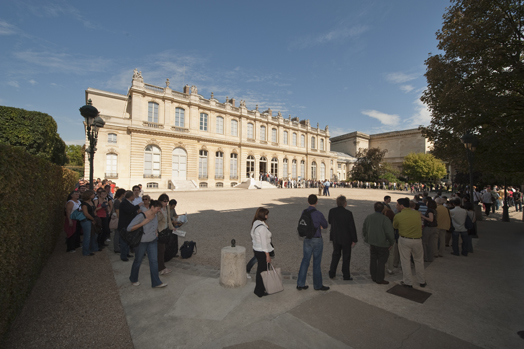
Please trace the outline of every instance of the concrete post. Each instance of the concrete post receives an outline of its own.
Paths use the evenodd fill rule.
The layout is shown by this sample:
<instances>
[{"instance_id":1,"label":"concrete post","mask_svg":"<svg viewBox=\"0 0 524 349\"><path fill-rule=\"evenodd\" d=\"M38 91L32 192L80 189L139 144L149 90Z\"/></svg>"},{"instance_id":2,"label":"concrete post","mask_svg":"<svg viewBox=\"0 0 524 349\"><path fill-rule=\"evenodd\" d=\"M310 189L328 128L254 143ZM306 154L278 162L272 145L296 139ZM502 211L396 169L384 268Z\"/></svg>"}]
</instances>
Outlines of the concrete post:
<instances>
[{"instance_id":1,"label":"concrete post","mask_svg":"<svg viewBox=\"0 0 524 349\"><path fill-rule=\"evenodd\" d=\"M228 246L221 249L220 285L227 288L236 288L245 286L247 281L246 270L246 259L245 255L246 251L246 247L238 246L234 247Z\"/></svg>"}]
</instances>

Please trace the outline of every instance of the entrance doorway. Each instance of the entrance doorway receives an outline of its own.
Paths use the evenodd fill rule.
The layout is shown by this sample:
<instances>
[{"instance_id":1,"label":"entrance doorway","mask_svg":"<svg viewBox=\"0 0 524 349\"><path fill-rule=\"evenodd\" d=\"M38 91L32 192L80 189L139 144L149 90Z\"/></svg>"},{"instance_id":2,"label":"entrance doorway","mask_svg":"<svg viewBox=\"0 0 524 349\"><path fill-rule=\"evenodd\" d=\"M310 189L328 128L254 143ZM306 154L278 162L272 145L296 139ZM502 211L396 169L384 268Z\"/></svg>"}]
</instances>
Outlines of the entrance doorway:
<instances>
[{"instance_id":1,"label":"entrance doorway","mask_svg":"<svg viewBox=\"0 0 524 349\"><path fill-rule=\"evenodd\" d=\"M259 163L259 174L265 174L267 171L267 159L265 157L261 157Z\"/></svg>"},{"instance_id":2,"label":"entrance doorway","mask_svg":"<svg viewBox=\"0 0 524 349\"><path fill-rule=\"evenodd\" d=\"M186 180L187 172L187 154L185 150L181 148L175 148L172 153L172 180Z\"/></svg>"}]
</instances>

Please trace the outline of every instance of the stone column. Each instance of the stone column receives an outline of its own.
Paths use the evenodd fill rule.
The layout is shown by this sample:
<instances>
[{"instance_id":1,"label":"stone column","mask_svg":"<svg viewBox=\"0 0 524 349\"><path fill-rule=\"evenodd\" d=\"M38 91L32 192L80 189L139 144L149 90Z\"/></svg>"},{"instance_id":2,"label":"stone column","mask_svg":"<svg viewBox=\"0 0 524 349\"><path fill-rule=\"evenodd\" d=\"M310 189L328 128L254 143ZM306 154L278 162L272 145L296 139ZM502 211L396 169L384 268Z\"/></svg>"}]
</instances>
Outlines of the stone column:
<instances>
[{"instance_id":1,"label":"stone column","mask_svg":"<svg viewBox=\"0 0 524 349\"><path fill-rule=\"evenodd\" d=\"M247 283L246 268L246 257L245 259L246 248L241 246L232 247L228 246L221 249L221 255L220 283L223 287L230 288L234 288L243 287Z\"/></svg>"}]
</instances>

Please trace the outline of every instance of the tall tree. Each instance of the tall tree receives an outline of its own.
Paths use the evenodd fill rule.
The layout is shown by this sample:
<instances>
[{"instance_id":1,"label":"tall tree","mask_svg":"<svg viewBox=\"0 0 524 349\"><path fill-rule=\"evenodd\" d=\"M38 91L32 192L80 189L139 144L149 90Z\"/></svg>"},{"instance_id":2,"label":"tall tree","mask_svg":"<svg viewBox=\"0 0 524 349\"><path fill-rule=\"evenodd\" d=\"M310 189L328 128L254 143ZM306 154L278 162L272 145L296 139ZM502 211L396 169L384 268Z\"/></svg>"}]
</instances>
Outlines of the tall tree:
<instances>
[{"instance_id":1,"label":"tall tree","mask_svg":"<svg viewBox=\"0 0 524 349\"><path fill-rule=\"evenodd\" d=\"M467 132L475 134L480 142L475 153L475 168L480 171L490 170L495 174L522 173L524 160L524 119L521 115L524 111L524 10L523 1L509 0L452 0L451 5L443 16L443 28L437 32L438 46L445 53L430 56L425 63L427 67L426 75L428 86L420 99L428 106L432 116L431 124L427 127L421 127L422 133L434 143L433 155L451 163L457 168L468 171L465 150L459 138Z\"/></svg>"},{"instance_id":2,"label":"tall tree","mask_svg":"<svg viewBox=\"0 0 524 349\"><path fill-rule=\"evenodd\" d=\"M370 181L374 182L379 180L383 174L383 170L381 166L384 156L387 150L382 150L379 148L370 148L368 149L360 149L356 155L357 160L354 166L350 172L350 176L352 180L361 181Z\"/></svg>"},{"instance_id":3,"label":"tall tree","mask_svg":"<svg viewBox=\"0 0 524 349\"><path fill-rule=\"evenodd\" d=\"M68 164L72 166L84 166L84 158L83 153L82 146L78 145L67 145L66 152L66 153L68 160Z\"/></svg>"},{"instance_id":4,"label":"tall tree","mask_svg":"<svg viewBox=\"0 0 524 349\"><path fill-rule=\"evenodd\" d=\"M0 143L15 146L23 147L27 152L45 159L59 165L64 165L67 159L65 151L66 145L57 133L57 125L53 118L47 114L39 112L4 106L0 106Z\"/></svg>"},{"instance_id":5,"label":"tall tree","mask_svg":"<svg viewBox=\"0 0 524 349\"><path fill-rule=\"evenodd\" d=\"M446 167L442 162L442 161L436 158L432 154L418 153L409 153L404 159L402 166L404 175L408 177L410 181L425 182L436 182L441 179L447 174Z\"/></svg>"}]
</instances>

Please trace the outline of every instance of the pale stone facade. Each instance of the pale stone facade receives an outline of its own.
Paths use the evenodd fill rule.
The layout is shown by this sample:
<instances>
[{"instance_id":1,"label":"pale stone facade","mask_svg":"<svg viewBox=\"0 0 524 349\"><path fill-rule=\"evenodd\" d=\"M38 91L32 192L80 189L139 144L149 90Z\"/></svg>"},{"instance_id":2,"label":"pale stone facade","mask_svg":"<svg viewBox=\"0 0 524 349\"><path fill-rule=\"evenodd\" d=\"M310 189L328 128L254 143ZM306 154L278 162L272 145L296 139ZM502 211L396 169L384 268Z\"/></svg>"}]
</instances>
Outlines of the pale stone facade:
<instances>
[{"instance_id":1,"label":"pale stone facade","mask_svg":"<svg viewBox=\"0 0 524 349\"><path fill-rule=\"evenodd\" d=\"M112 179L121 187L127 188L140 183L146 188L230 187L247 179L249 174L257 180L260 173L271 173L281 178L332 179L338 159L331 154L328 125L323 129L311 126L309 121L296 118L283 118L280 112L276 115L271 111L248 110L243 100L237 107L234 98L221 103L211 95L209 100L200 95L196 87L185 86L183 93L170 89L168 79L164 88L144 83L141 73L135 71L127 96L90 88L85 91L86 102L90 99L106 123L99 132L94 167L94 177ZM86 160L86 174L89 170L89 164Z\"/></svg>"}]
</instances>

